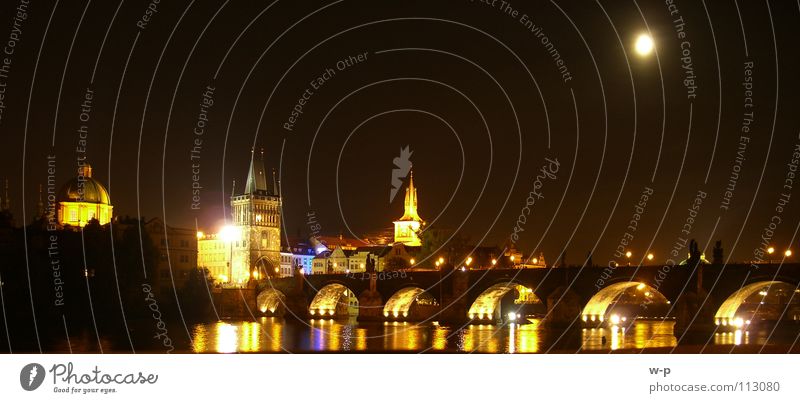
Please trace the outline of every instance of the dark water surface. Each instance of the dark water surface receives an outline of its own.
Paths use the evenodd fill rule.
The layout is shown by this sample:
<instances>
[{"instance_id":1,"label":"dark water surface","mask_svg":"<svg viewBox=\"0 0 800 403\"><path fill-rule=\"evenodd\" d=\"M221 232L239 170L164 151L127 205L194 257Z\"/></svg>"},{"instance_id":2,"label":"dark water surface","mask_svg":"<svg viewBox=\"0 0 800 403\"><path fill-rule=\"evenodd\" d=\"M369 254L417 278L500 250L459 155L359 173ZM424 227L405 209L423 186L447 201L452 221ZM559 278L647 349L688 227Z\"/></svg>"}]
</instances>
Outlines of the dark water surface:
<instances>
[{"instance_id":1,"label":"dark water surface","mask_svg":"<svg viewBox=\"0 0 800 403\"><path fill-rule=\"evenodd\" d=\"M673 334L673 321L637 320L627 328L617 327L586 329L566 334L543 326L536 320L526 324L440 326L436 323L385 322L358 322L354 320L319 319L306 322L276 318L263 317L253 321L230 320L192 324L172 323L167 326L169 339L159 334L151 322L133 322L128 324L129 332L101 332L99 338L91 327L69 331L69 344L66 337L42 338L41 343L43 352L53 352L156 353L169 351L175 353L298 352L468 352L491 353L532 353L624 350L676 346L679 342ZM790 345L795 342L797 332L776 332L770 337L768 329L717 333L705 339L681 342L681 346L703 347L707 341L707 346L765 345ZM13 352L38 352L35 336L24 340L14 340Z\"/></svg>"}]
</instances>

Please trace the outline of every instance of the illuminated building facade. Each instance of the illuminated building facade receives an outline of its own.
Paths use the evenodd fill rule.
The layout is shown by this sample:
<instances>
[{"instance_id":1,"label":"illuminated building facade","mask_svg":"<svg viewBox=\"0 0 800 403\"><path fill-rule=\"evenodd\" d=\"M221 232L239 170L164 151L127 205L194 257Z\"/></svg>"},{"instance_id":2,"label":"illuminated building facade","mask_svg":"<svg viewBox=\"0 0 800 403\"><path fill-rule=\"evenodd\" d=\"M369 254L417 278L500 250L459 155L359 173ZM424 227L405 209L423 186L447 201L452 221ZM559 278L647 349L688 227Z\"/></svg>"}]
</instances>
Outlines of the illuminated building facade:
<instances>
[{"instance_id":1,"label":"illuminated building facade","mask_svg":"<svg viewBox=\"0 0 800 403\"><path fill-rule=\"evenodd\" d=\"M332 251L327 250L313 258L312 274L325 274L362 273L366 271L368 259L375 263L375 272L381 272L388 269L391 265L389 261L393 259L401 259L403 268L413 267L414 258L413 253L419 252L419 248L409 247L400 242L392 245L366 246L353 249L337 248Z\"/></svg>"},{"instance_id":2,"label":"illuminated building facade","mask_svg":"<svg viewBox=\"0 0 800 403\"><path fill-rule=\"evenodd\" d=\"M292 276L293 257L291 252L288 252L283 249L280 253L280 268L278 276L281 277L288 277Z\"/></svg>"},{"instance_id":3,"label":"illuminated building facade","mask_svg":"<svg viewBox=\"0 0 800 403\"><path fill-rule=\"evenodd\" d=\"M421 246L421 241L419 237L419 232L424 222L418 215L418 205L417 190L414 186L413 177L413 170L410 174L409 184L406 190L404 205L404 215L394 222L395 231L394 232L394 242L403 244L409 246Z\"/></svg>"},{"instance_id":4,"label":"illuminated building facade","mask_svg":"<svg viewBox=\"0 0 800 403\"><path fill-rule=\"evenodd\" d=\"M283 247L281 252L280 277L293 277L296 269L302 270L303 274L309 274L312 272L313 260L315 256L314 248L305 243L297 243L290 247Z\"/></svg>"},{"instance_id":5,"label":"illuminated building facade","mask_svg":"<svg viewBox=\"0 0 800 403\"><path fill-rule=\"evenodd\" d=\"M197 233L198 243L198 266L206 268L217 283L242 286L252 279L258 280L267 276L279 276L281 267L281 200L278 183L273 180L272 191L268 187L268 182L264 167L264 156L262 151L259 159L251 152L250 167L245 187L242 193L232 195L230 199L232 220L231 224L224 227L216 234Z\"/></svg>"},{"instance_id":6,"label":"illuminated building facade","mask_svg":"<svg viewBox=\"0 0 800 403\"><path fill-rule=\"evenodd\" d=\"M231 204L233 225L237 232L233 237L231 281L235 283L243 283L252 278L258 279L263 276L273 276L279 274L280 263L281 215L281 200L277 183L273 182L273 191L268 190L262 151L257 162L252 152L250 168L245 188L243 194L231 196Z\"/></svg>"},{"instance_id":7,"label":"illuminated building facade","mask_svg":"<svg viewBox=\"0 0 800 403\"><path fill-rule=\"evenodd\" d=\"M198 254L197 259L198 267L207 269L211 277L213 277L215 282L226 283L229 281L229 267L231 248L229 242L225 242L220 234L204 234L201 232L197 234Z\"/></svg>"},{"instance_id":8,"label":"illuminated building facade","mask_svg":"<svg viewBox=\"0 0 800 403\"><path fill-rule=\"evenodd\" d=\"M60 190L57 197L58 207L57 220L60 225L65 226L83 227L91 220L96 218L101 225L109 223L112 217L113 207L110 202L110 198L107 191L103 185L92 177L92 167L88 164L84 164L79 167L77 176L65 184Z\"/></svg>"}]
</instances>

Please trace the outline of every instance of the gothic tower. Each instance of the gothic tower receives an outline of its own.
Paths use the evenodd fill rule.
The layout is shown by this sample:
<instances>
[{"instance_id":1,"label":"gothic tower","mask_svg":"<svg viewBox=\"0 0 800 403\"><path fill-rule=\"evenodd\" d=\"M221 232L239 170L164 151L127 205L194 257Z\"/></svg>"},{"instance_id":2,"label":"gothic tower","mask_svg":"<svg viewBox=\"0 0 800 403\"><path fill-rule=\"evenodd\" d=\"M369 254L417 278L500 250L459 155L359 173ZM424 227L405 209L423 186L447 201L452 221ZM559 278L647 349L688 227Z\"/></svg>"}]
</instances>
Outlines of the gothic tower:
<instances>
[{"instance_id":1,"label":"gothic tower","mask_svg":"<svg viewBox=\"0 0 800 403\"><path fill-rule=\"evenodd\" d=\"M417 190L414 186L413 179L413 169L410 173L409 185L406 190L404 205L404 215L394 222L395 230L394 239L395 243L399 242L409 246L420 246L421 242L418 234L421 227L424 223L418 214L418 207Z\"/></svg>"},{"instance_id":2,"label":"gothic tower","mask_svg":"<svg viewBox=\"0 0 800 403\"><path fill-rule=\"evenodd\" d=\"M281 198L277 184L273 179L272 191L268 190L267 179L264 167L264 156L263 149L257 162L253 151L251 151L250 167L244 191L231 197L231 210L233 224L238 233L238 240L232 243L232 250L231 283L245 283L251 279L257 279L277 274L280 266L281 218Z\"/></svg>"}]
</instances>

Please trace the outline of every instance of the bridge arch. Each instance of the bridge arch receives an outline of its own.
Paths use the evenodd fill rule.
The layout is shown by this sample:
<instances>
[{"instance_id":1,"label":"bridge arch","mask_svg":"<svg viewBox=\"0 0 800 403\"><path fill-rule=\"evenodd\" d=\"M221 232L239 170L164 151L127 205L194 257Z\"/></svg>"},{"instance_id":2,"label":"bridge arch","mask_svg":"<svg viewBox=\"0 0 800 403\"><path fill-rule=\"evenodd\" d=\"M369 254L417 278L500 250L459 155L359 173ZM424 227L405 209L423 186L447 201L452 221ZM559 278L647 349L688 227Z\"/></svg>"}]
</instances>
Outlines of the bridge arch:
<instances>
[{"instance_id":1,"label":"bridge arch","mask_svg":"<svg viewBox=\"0 0 800 403\"><path fill-rule=\"evenodd\" d=\"M337 317L358 316L359 308L358 298L352 290L346 286L340 283L330 283L319 290L314 297L309 307L309 312L312 317Z\"/></svg>"},{"instance_id":2,"label":"bridge arch","mask_svg":"<svg viewBox=\"0 0 800 403\"><path fill-rule=\"evenodd\" d=\"M492 286L488 288L479 295L472 304L468 312L469 319L488 320L493 320L497 318L502 314L501 309L501 302L507 294L514 291L514 296L513 305L542 304L542 300L535 294L532 289L523 285L513 282L503 282ZM520 316L525 316L526 313L520 313ZM518 315L514 310L514 318Z\"/></svg>"},{"instance_id":3,"label":"bridge arch","mask_svg":"<svg viewBox=\"0 0 800 403\"><path fill-rule=\"evenodd\" d=\"M647 309L650 305L663 307L672 303L656 289L642 282L630 281L624 281L612 284L600 290L592 296L582 311L582 321L588 323L602 323L607 320L613 324L618 324L638 315L642 308ZM612 305L615 307L613 312L607 312ZM658 316L658 310L652 310L654 316Z\"/></svg>"},{"instance_id":4,"label":"bridge arch","mask_svg":"<svg viewBox=\"0 0 800 403\"><path fill-rule=\"evenodd\" d=\"M391 318L400 318L404 319L421 315L414 315L415 313L430 316L439 304L437 300L422 288L413 286L409 286L399 290L391 296L384 306L383 313L384 317Z\"/></svg>"},{"instance_id":5,"label":"bridge arch","mask_svg":"<svg viewBox=\"0 0 800 403\"><path fill-rule=\"evenodd\" d=\"M738 328L747 327L753 322L766 321L777 321L782 315L785 320L794 321L800 321L800 290L794 285L784 281L770 280L768 281L759 281L745 286L728 297L721 305L715 315L715 324L719 326L729 326Z\"/></svg>"},{"instance_id":6,"label":"bridge arch","mask_svg":"<svg viewBox=\"0 0 800 403\"><path fill-rule=\"evenodd\" d=\"M257 299L257 306L259 311L266 316L275 316L280 317L284 315L285 311L285 304L286 296L280 291L275 289L269 288L258 294Z\"/></svg>"},{"instance_id":7,"label":"bridge arch","mask_svg":"<svg viewBox=\"0 0 800 403\"><path fill-rule=\"evenodd\" d=\"M252 276L257 279L262 279L268 277L279 277L279 272L278 268L275 264L269 257L265 256L260 256L254 263L253 271Z\"/></svg>"}]
</instances>

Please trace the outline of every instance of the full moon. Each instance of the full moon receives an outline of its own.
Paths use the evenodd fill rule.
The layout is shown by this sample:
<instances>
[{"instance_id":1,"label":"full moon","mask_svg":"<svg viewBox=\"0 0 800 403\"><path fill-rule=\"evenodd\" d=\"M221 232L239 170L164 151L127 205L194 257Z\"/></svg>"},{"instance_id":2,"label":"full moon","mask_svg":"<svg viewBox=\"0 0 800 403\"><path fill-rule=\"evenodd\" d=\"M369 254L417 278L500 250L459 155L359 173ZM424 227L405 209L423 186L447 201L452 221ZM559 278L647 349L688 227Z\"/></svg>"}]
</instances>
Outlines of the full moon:
<instances>
[{"instance_id":1,"label":"full moon","mask_svg":"<svg viewBox=\"0 0 800 403\"><path fill-rule=\"evenodd\" d=\"M654 43L652 37L646 34L641 34L637 39L635 43L635 49L638 54L643 56L647 55L651 53L654 47Z\"/></svg>"}]
</instances>

